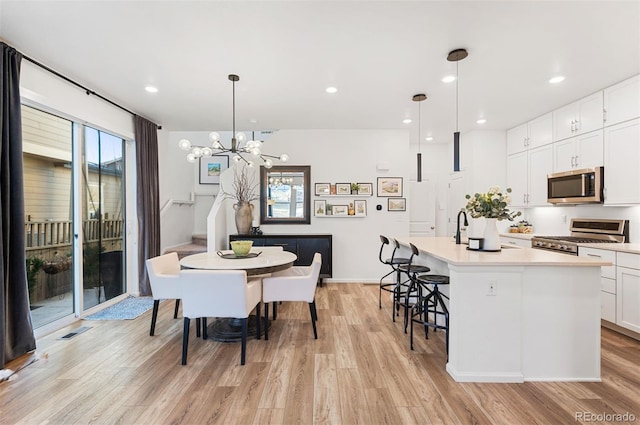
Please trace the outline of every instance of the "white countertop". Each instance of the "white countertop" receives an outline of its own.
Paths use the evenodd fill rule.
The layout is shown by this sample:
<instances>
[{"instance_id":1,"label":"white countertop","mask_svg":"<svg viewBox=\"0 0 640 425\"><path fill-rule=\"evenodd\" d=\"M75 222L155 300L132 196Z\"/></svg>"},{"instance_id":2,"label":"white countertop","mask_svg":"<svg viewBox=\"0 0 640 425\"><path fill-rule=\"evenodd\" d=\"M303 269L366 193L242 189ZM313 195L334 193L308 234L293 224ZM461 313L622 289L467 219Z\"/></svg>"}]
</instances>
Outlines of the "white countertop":
<instances>
[{"instance_id":1,"label":"white countertop","mask_svg":"<svg viewBox=\"0 0 640 425\"><path fill-rule=\"evenodd\" d=\"M503 237L510 237L518 239L529 240L535 236L535 234L531 233L501 233L500 236Z\"/></svg>"},{"instance_id":2,"label":"white countertop","mask_svg":"<svg viewBox=\"0 0 640 425\"><path fill-rule=\"evenodd\" d=\"M400 244L408 247L411 242L421 251L450 264L468 266L474 265L511 266L571 266L575 267L594 266L612 266L611 262L585 257L581 257L537 249L506 246L499 252L485 252L468 250L465 244L456 245L454 239L449 237L402 237L397 239Z\"/></svg>"}]
</instances>

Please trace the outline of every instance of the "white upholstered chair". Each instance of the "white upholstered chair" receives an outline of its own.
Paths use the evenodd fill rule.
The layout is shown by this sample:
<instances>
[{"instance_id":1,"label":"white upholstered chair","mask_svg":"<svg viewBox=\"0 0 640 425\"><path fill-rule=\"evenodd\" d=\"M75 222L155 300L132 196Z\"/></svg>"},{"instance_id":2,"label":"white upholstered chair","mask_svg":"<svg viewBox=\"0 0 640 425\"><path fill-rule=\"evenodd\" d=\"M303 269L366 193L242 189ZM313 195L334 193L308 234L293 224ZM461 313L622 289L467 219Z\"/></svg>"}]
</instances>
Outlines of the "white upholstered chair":
<instances>
[{"instance_id":1,"label":"white upholstered chair","mask_svg":"<svg viewBox=\"0 0 640 425\"><path fill-rule=\"evenodd\" d=\"M176 252L166 254L146 260L146 266L154 301L150 331L150 336L154 335L159 304L160 300L169 299L176 299L174 314L175 319L177 316L181 295L179 285L179 278L180 266L178 256Z\"/></svg>"},{"instance_id":2,"label":"white upholstered chair","mask_svg":"<svg viewBox=\"0 0 640 425\"><path fill-rule=\"evenodd\" d=\"M182 294L184 324L183 341L182 364L186 366L190 319L194 318L198 319L202 318L205 324L207 317L236 318L241 320L242 329L241 350L241 365L245 364L247 325L249 315L254 308L256 309L258 327L257 338L260 339L260 314L261 284L260 279L247 280L246 272L239 270L181 270L180 275L180 286ZM204 333L206 337L206 327Z\"/></svg>"},{"instance_id":3,"label":"white upholstered chair","mask_svg":"<svg viewBox=\"0 0 640 425\"><path fill-rule=\"evenodd\" d=\"M307 302L309 306L313 330L315 339L317 339L317 331L316 327L317 315L315 304L315 292L322 262L321 253L315 253L311 266L295 266L282 271L273 273L271 277L262 278L262 298L264 305L265 312L264 316L265 320L265 339L268 339L268 303L280 301L302 301Z\"/></svg>"}]
</instances>

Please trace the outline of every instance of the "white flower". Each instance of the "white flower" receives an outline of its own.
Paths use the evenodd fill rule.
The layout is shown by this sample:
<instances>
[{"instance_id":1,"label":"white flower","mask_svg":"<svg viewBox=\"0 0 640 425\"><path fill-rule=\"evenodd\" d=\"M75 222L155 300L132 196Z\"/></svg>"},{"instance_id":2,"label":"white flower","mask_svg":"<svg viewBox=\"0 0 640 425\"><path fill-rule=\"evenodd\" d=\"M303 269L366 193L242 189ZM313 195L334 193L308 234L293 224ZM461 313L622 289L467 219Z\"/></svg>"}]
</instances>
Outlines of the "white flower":
<instances>
[{"instance_id":1,"label":"white flower","mask_svg":"<svg viewBox=\"0 0 640 425\"><path fill-rule=\"evenodd\" d=\"M489 188L488 193L492 194L496 194L500 192L500 187L498 186L493 186Z\"/></svg>"},{"instance_id":2,"label":"white flower","mask_svg":"<svg viewBox=\"0 0 640 425\"><path fill-rule=\"evenodd\" d=\"M503 198L504 202L506 202L508 204L512 203L511 202L511 196L509 195L505 195Z\"/></svg>"}]
</instances>

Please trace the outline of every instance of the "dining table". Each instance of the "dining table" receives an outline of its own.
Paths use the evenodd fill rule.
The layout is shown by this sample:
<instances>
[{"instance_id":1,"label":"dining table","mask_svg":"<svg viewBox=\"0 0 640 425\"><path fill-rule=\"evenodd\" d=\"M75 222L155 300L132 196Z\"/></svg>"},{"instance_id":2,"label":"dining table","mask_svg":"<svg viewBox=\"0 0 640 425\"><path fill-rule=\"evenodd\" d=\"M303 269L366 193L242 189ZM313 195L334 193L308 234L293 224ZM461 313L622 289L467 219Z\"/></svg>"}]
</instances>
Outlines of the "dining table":
<instances>
[{"instance_id":1,"label":"dining table","mask_svg":"<svg viewBox=\"0 0 640 425\"><path fill-rule=\"evenodd\" d=\"M232 250L226 250L200 253L186 256L180 260L180 264L183 268L194 269L223 270L242 270L246 271L248 278L264 275L268 275L275 272L285 270L292 267L297 258L296 254L287 251L253 246L247 256L236 256ZM209 338L216 341L227 342L240 341L242 333L241 320L233 318L217 318L207 326L207 333ZM257 336L257 321L261 319L252 314L248 319L247 336Z\"/></svg>"}]
</instances>

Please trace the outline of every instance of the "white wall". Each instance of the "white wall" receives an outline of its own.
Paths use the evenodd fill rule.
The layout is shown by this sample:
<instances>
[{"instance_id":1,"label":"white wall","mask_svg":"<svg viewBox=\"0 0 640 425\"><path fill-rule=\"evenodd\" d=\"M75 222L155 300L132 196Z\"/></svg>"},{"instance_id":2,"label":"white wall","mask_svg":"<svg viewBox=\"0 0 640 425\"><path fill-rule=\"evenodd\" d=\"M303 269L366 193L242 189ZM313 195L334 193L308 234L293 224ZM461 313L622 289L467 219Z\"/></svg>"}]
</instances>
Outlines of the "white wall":
<instances>
[{"instance_id":1,"label":"white wall","mask_svg":"<svg viewBox=\"0 0 640 425\"><path fill-rule=\"evenodd\" d=\"M409 150L409 136L407 131L387 130L279 130L268 139L263 148L264 153L287 153L290 157L289 165L311 165L312 202L313 198L313 183L318 182L373 182L374 196L367 198L367 218L311 217L311 225L261 225L263 233L331 233L333 237L333 281L346 282L378 282L387 268L378 262L378 252L380 245L379 235L406 236L410 230L408 212L387 212L387 198L376 197L376 178L386 176L401 177L408 182L410 172L408 164L415 164L415 156L411 157ZM382 160L389 165L389 171L379 171L376 166ZM227 228L229 234L236 233L235 224L231 218ZM382 212L375 209L378 203L383 206ZM255 208L256 219L259 219L259 209ZM227 204L227 212L232 207Z\"/></svg>"}]
</instances>

